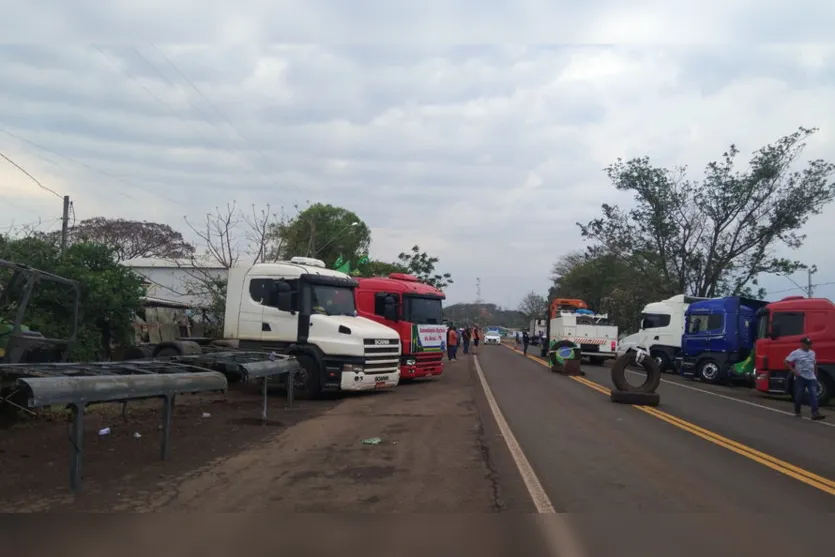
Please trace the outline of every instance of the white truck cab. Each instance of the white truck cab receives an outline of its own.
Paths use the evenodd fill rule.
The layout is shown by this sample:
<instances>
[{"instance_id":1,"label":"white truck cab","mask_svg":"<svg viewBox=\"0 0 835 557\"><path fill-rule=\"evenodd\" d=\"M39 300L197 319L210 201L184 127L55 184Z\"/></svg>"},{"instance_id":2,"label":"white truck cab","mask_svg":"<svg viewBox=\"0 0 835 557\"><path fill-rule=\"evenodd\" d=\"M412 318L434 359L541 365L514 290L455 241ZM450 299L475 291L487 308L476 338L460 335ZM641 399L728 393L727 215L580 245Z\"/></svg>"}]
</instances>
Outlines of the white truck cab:
<instances>
[{"instance_id":1,"label":"white truck cab","mask_svg":"<svg viewBox=\"0 0 835 557\"><path fill-rule=\"evenodd\" d=\"M640 346L649 351L663 372L673 369L673 363L681 349L681 339L684 332L685 312L688 306L695 301L707 299L680 294L665 300L648 304L644 308L642 312L640 328L638 332L625 337L620 341L617 355L621 355Z\"/></svg>"},{"instance_id":2,"label":"white truck cab","mask_svg":"<svg viewBox=\"0 0 835 557\"><path fill-rule=\"evenodd\" d=\"M359 391L394 387L398 384L401 349L398 333L389 327L357 315L354 292L357 282L345 273L326 268L324 261L295 256L289 261L234 267L229 270L224 325L224 338L235 340L240 349L271 350L297 356L305 371L297 376L295 385L303 396L314 398L324 391Z\"/></svg>"}]
</instances>

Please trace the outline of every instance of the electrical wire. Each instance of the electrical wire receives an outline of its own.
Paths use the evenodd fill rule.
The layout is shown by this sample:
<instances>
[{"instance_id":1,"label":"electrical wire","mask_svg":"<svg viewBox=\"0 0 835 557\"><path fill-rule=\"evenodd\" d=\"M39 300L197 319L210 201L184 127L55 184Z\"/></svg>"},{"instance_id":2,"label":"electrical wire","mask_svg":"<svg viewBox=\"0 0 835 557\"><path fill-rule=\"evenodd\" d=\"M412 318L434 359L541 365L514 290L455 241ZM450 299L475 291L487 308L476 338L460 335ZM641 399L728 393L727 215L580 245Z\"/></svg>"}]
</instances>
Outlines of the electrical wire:
<instances>
[{"instance_id":1,"label":"electrical wire","mask_svg":"<svg viewBox=\"0 0 835 557\"><path fill-rule=\"evenodd\" d=\"M5 153L0 152L0 157L1 157L10 163L27 176L41 189L50 193L54 195L60 199L63 199L63 196L54 190L44 185L36 178L25 169L13 160L4 154Z\"/></svg>"}]
</instances>

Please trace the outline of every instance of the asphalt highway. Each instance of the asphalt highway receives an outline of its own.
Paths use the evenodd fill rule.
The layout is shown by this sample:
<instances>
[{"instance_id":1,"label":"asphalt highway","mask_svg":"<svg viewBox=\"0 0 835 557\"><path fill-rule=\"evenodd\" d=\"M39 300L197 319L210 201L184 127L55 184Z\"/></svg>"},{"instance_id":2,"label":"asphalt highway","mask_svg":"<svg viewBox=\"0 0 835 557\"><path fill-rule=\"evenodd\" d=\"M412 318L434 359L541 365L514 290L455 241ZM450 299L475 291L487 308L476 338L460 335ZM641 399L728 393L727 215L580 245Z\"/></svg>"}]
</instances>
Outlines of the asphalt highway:
<instances>
[{"instance_id":1,"label":"asphalt highway","mask_svg":"<svg viewBox=\"0 0 835 557\"><path fill-rule=\"evenodd\" d=\"M556 513L581 513L572 518L579 536L598 551L609 552L615 546L636 551L661 550L683 554L701 554L700 544L721 541L719 550L740 544L743 554L754 550L785 555L829 546L834 518L824 513L835 513L835 429L832 423L795 418L788 403L750 399L743 390L713 388L666 377L659 389L661 406L650 408L616 404L608 401L609 367L583 366L586 377L570 378L555 374L537 357L523 355L506 346L484 346L478 355L479 366L502 414ZM596 517L599 513L619 517L604 524ZM640 549L640 540L652 540L652 545Z\"/></svg>"}]
</instances>

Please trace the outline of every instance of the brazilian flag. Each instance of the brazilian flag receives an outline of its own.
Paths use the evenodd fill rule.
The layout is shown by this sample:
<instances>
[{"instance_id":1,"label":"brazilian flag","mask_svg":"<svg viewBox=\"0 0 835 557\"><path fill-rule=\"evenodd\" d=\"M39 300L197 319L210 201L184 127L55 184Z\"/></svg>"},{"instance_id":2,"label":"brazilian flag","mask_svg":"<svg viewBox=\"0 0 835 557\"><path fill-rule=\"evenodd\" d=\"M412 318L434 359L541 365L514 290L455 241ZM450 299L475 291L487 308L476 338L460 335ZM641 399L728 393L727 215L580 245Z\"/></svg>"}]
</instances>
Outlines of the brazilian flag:
<instances>
[{"instance_id":1,"label":"brazilian flag","mask_svg":"<svg viewBox=\"0 0 835 557\"><path fill-rule=\"evenodd\" d=\"M745 376L750 375L754 373L755 365L755 350L752 350L748 357L743 361L735 364L730 368L736 375Z\"/></svg>"}]
</instances>

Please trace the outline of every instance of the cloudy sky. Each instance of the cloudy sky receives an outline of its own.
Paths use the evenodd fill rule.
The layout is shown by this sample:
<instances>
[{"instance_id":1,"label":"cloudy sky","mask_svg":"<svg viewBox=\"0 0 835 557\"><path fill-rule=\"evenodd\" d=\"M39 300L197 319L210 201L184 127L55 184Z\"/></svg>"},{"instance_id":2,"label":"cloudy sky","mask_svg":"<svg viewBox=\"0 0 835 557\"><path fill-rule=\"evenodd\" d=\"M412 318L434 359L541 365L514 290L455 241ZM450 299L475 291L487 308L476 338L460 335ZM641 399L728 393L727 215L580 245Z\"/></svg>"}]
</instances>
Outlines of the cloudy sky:
<instances>
[{"instance_id":1,"label":"cloudy sky","mask_svg":"<svg viewBox=\"0 0 835 557\"><path fill-rule=\"evenodd\" d=\"M624 46L454 46L449 39L454 17L430 28L417 14L397 14L416 18L405 46L392 46L390 29L362 33L362 15L333 7L316 18L312 7L282 18L274 2L261 14L208 13L184 1L181 16L194 15L194 26L183 32L181 41L205 41L212 32L223 44L179 47L173 27L152 28L152 9L120 13L118 1L92 15L92 2L67 3L38 2L17 6L15 34L29 23L60 38L95 34L106 41L78 46L0 46L0 150L57 194L72 196L76 220L101 216L162 221L188 233L183 216L195 221L226 202L287 210L308 200L341 205L358 213L373 230L372 257L391 260L415 243L441 259L440 270L453 273L456 282L447 292L450 302L473 301L478 276L484 299L513 308L530 289L545 293L552 262L563 253L584 247L575 222L594 218L602 202L630 203L608 184L601 169L619 157L648 155L661 165L689 164L696 172L733 141L745 154L804 125L822 128L808 147L806 156L835 159L835 48L813 45L760 45L751 26L790 41L798 38L792 12L767 10L774 20L742 18L746 1L721 10L708 1L715 24L701 34L710 45L645 46L640 43L688 32L704 13L691 11L674 17L660 10L642 18L599 2L573 12L588 41L623 38ZM42 222L43 229L60 226L61 200L0 159L0 226ZM835 264L827 245L835 231L835 205L805 226L809 239L796 258L819 265L815 283L835 283ZM313 34L336 28L355 46L242 46L244 36L260 41L275 38L266 21L290 32L310 26ZM502 8L490 13L489 2L469 32L477 38L513 16ZM773 276L762 281L775 298L793 293L790 279ZM824 31L819 17L802 22L813 41ZM714 45L733 34L752 39L747 46ZM835 298L835 284L821 286L816 293ZM530 36L542 36L541 25Z\"/></svg>"}]
</instances>

